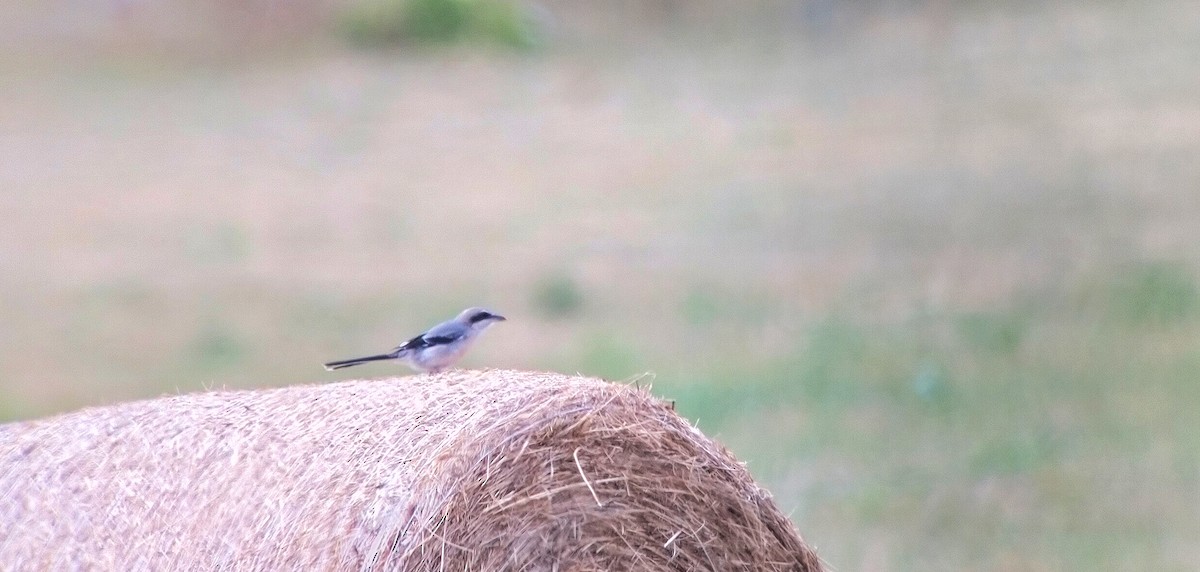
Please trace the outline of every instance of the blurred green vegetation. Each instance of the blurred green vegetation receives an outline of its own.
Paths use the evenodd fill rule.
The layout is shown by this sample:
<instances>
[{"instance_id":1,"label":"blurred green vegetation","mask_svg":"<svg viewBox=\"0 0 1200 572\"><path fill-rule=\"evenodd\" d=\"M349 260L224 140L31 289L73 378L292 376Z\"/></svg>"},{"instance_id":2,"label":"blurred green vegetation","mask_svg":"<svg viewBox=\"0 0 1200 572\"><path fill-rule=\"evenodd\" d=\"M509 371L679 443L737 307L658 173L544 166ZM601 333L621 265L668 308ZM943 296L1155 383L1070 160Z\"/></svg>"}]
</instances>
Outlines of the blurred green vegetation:
<instances>
[{"instance_id":1,"label":"blurred green vegetation","mask_svg":"<svg viewBox=\"0 0 1200 572\"><path fill-rule=\"evenodd\" d=\"M1192 274L1192 269L1182 263L1161 261L1149 261L1136 264L1124 270L1111 289L1113 314L1121 319L1137 324L1166 325L1182 322L1193 316L1200 305L1200 291Z\"/></svg>"},{"instance_id":2,"label":"blurred green vegetation","mask_svg":"<svg viewBox=\"0 0 1200 572\"><path fill-rule=\"evenodd\" d=\"M164 65L159 43L235 46L248 29L221 25L230 35L160 34L162 26L201 17L172 2L148 4L124 16L83 4L76 26L0 36L25 48L42 41L51 56L8 61L0 98L10 137L0 138L0 213L0 420L32 418L88 405L217 387L258 387L339 380L319 367L322 361L385 349L468 305L484 304L510 317L465 358L465 366L552 369L645 384L745 460L835 570L1196 570L1200 564L1200 216L1195 54L1200 52L1200 8L1182 3L755 3L546 4L561 43L544 43L535 4L477 0L367 1L321 9L312 3L262 14L296 29L326 31L303 50L257 49L217 63L200 56ZM345 38L365 47L456 45L448 50L347 51ZM206 17L226 24L254 14L253 1L231 18L214 5ZM388 364L344 371L365 377L408 373ZM539 49L518 59L486 46L525 46L532 38Z\"/></svg>"},{"instance_id":3,"label":"blurred green vegetation","mask_svg":"<svg viewBox=\"0 0 1200 572\"><path fill-rule=\"evenodd\" d=\"M533 305L544 318L563 318L579 313L584 302L583 294L577 281L566 275L554 275L543 278L539 283L535 285Z\"/></svg>"},{"instance_id":4,"label":"blurred green vegetation","mask_svg":"<svg viewBox=\"0 0 1200 572\"><path fill-rule=\"evenodd\" d=\"M1022 562L1059 562L1066 568L1111 566L1113 554L1106 542L1163 548L1171 538L1160 522L1176 494L1194 508L1190 490L1200 483L1200 415L1195 406L1200 395L1200 319L1174 319L1168 329L1108 320L1128 302L1119 296L1072 313L1066 303L1002 311L915 315L890 324L868 316L832 316L810 326L797 340L790 356L753 366L737 362L724 363L700 378L657 375L655 390L673 400L680 412L737 450L756 474L776 483L807 482L798 496L788 486L773 489L783 505L796 507L798 523L848 519L897 539L893 565L903 569L1006 568L1008 556L995 548L1020 543ZM1119 567L1129 570L1150 561L1155 569L1183 569L1149 548ZM840 564L854 570L867 564L863 554L839 545ZM1112 276L1108 286L1120 290L1128 277ZM1131 496L1150 503L1132 510ZM617 355L611 365L619 371L625 358Z\"/></svg>"},{"instance_id":5,"label":"blurred green vegetation","mask_svg":"<svg viewBox=\"0 0 1200 572\"><path fill-rule=\"evenodd\" d=\"M540 43L542 34L536 19L520 4L506 0L358 0L347 7L342 14L340 29L343 36L354 44L365 47L386 47L407 44L448 44L462 42L478 42L527 51Z\"/></svg>"},{"instance_id":6,"label":"blurred green vegetation","mask_svg":"<svg viewBox=\"0 0 1200 572\"><path fill-rule=\"evenodd\" d=\"M245 365L250 350L248 341L226 326L219 324L208 324L198 332L190 345L186 367L204 374L218 373Z\"/></svg>"}]
</instances>

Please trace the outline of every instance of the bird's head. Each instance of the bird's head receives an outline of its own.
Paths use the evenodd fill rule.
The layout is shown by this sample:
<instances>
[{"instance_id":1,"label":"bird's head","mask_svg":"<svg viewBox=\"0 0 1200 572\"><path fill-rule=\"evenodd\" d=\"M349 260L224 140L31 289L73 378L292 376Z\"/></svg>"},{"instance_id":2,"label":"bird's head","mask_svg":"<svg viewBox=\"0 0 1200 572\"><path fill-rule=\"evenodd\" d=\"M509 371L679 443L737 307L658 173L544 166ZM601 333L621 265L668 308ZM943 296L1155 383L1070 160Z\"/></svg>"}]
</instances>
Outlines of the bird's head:
<instances>
[{"instance_id":1,"label":"bird's head","mask_svg":"<svg viewBox=\"0 0 1200 572\"><path fill-rule=\"evenodd\" d=\"M496 322L505 321L505 317L491 312L482 308L475 307L467 309L460 313L457 319L464 324L475 330L481 331L485 329Z\"/></svg>"}]
</instances>

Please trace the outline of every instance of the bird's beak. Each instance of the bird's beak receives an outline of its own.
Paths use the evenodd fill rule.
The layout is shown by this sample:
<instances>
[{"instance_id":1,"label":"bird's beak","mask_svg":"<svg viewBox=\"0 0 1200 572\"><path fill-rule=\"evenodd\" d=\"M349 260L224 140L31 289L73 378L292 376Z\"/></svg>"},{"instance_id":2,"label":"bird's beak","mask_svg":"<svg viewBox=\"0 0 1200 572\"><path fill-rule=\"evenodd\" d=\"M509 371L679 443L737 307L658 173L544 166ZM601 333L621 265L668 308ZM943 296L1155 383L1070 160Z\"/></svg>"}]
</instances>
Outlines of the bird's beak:
<instances>
[{"instance_id":1,"label":"bird's beak","mask_svg":"<svg viewBox=\"0 0 1200 572\"><path fill-rule=\"evenodd\" d=\"M494 314L493 313L492 318L497 321L506 321L506 318L503 316Z\"/></svg>"}]
</instances>

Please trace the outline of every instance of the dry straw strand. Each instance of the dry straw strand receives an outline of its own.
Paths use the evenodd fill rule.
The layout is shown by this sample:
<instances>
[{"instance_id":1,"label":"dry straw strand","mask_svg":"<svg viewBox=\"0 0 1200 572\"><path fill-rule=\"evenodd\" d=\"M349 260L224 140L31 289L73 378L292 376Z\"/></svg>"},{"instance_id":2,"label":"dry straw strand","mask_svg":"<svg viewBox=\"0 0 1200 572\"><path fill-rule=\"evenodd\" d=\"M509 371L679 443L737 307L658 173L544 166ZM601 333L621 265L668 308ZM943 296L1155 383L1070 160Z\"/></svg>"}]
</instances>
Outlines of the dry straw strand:
<instances>
[{"instance_id":1,"label":"dry straw strand","mask_svg":"<svg viewBox=\"0 0 1200 572\"><path fill-rule=\"evenodd\" d=\"M44 420L0 426L0 563L13 570L80 569L119 570L200 569L223 570L759 570L820 571L820 561L739 461L642 388L576 376L534 372L460 370L441 374L251 391L217 391L88 409Z\"/></svg>"}]
</instances>

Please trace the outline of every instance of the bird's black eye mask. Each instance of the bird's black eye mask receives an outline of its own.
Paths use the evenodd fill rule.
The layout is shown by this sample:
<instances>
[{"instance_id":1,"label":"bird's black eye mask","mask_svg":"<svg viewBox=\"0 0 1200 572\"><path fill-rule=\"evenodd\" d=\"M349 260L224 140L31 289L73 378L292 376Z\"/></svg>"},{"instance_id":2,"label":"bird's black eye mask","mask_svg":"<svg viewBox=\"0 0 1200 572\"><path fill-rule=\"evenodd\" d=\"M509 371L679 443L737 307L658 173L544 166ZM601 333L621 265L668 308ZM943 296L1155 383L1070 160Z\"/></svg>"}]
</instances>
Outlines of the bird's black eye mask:
<instances>
[{"instance_id":1,"label":"bird's black eye mask","mask_svg":"<svg viewBox=\"0 0 1200 572\"><path fill-rule=\"evenodd\" d=\"M470 323L474 324L489 318L493 317L493 315L487 312L481 312L474 315L470 317Z\"/></svg>"}]
</instances>

